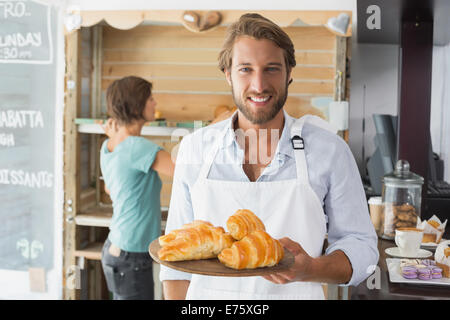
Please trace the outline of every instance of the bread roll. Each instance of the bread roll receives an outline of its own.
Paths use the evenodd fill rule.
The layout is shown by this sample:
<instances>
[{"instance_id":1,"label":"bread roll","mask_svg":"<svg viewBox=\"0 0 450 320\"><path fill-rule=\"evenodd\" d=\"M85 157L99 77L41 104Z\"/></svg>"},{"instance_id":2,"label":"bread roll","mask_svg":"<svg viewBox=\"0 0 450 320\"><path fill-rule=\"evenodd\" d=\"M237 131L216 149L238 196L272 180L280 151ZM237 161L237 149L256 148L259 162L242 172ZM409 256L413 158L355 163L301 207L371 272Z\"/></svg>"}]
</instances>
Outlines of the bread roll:
<instances>
[{"instance_id":1,"label":"bread roll","mask_svg":"<svg viewBox=\"0 0 450 320\"><path fill-rule=\"evenodd\" d=\"M222 227L213 227L206 224L199 224L197 226L179 230L176 236L176 238L169 242L158 251L158 256L161 260L168 261L176 261L193 260L213 258L217 256L222 250L231 246L234 241L230 234L226 233Z\"/></svg>"},{"instance_id":2,"label":"bread roll","mask_svg":"<svg viewBox=\"0 0 450 320\"><path fill-rule=\"evenodd\" d=\"M229 268L238 269L252 269L260 267L273 266L277 264L284 257L284 250L281 244L278 240L272 238L269 234L262 230L256 230L239 241L234 242L231 247L223 250L218 256L219 261Z\"/></svg>"},{"instance_id":3,"label":"bread roll","mask_svg":"<svg viewBox=\"0 0 450 320\"><path fill-rule=\"evenodd\" d=\"M214 226L209 222L201 220L195 220L190 223L186 224L185 224L179 229L173 230L169 233L165 235L159 237L159 243L162 247L168 244L172 241L177 238L177 237L180 233L181 230L193 227L196 227L202 224L206 224L212 227Z\"/></svg>"},{"instance_id":4,"label":"bread roll","mask_svg":"<svg viewBox=\"0 0 450 320\"><path fill-rule=\"evenodd\" d=\"M227 223L227 228L229 232L233 237L234 239L239 240L243 239L247 235L256 230L264 230L265 232L265 227L263 223L252 211L245 209L241 209L236 211L233 215L228 218Z\"/></svg>"}]
</instances>

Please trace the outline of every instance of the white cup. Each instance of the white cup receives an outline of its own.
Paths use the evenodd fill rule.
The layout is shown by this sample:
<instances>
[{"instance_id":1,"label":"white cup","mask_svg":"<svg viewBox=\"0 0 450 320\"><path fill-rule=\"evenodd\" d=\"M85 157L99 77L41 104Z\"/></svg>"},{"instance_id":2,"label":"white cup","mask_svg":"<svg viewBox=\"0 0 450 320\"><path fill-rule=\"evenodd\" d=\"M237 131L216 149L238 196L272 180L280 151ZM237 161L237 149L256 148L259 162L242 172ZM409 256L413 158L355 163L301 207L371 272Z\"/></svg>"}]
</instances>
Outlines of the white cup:
<instances>
[{"instance_id":1,"label":"white cup","mask_svg":"<svg viewBox=\"0 0 450 320\"><path fill-rule=\"evenodd\" d=\"M371 197L368 201L371 220L377 233L380 238L383 233L384 229L384 205L382 201L382 197Z\"/></svg>"},{"instance_id":2,"label":"white cup","mask_svg":"<svg viewBox=\"0 0 450 320\"><path fill-rule=\"evenodd\" d=\"M346 101L332 101L329 106L328 110L328 114L329 122L339 130L347 130L349 127L348 121L349 117L349 103Z\"/></svg>"},{"instance_id":3,"label":"white cup","mask_svg":"<svg viewBox=\"0 0 450 320\"><path fill-rule=\"evenodd\" d=\"M423 235L423 230L416 228L399 228L395 230L395 242L398 248L399 248L400 254L406 257L416 257L420 247L422 241Z\"/></svg>"}]
</instances>

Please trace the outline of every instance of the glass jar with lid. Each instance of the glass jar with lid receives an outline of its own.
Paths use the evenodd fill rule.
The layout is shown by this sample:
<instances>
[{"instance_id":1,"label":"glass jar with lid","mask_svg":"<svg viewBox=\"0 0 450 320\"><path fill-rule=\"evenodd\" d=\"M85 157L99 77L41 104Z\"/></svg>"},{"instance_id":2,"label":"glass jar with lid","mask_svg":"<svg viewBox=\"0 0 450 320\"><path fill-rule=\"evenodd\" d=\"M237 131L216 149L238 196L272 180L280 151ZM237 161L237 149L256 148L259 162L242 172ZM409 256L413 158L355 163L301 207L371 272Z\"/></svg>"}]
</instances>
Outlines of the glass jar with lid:
<instances>
[{"instance_id":1,"label":"glass jar with lid","mask_svg":"<svg viewBox=\"0 0 450 320\"><path fill-rule=\"evenodd\" d=\"M420 216L422 187L424 178L410 171L410 167L408 161L402 160L398 160L394 171L388 174L383 177L382 196L382 201L384 205L384 224L382 232L382 238L387 239L394 239L396 229L406 227L416 227Z\"/></svg>"}]
</instances>

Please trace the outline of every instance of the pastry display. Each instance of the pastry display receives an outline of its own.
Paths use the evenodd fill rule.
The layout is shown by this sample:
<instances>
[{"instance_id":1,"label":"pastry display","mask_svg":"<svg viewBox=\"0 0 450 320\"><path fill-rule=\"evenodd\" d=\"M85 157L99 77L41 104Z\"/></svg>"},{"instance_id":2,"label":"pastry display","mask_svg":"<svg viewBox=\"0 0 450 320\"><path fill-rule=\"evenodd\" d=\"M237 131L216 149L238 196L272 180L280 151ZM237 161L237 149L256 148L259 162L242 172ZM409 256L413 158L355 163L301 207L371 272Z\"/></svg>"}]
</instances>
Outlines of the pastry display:
<instances>
[{"instance_id":1,"label":"pastry display","mask_svg":"<svg viewBox=\"0 0 450 320\"><path fill-rule=\"evenodd\" d=\"M440 242L445 231L446 223L447 225L447 219L446 221L442 223L438 217L434 215L427 221L427 220L422 221L418 226L418 228L425 230L424 231L422 242L423 243L436 243L438 244Z\"/></svg>"},{"instance_id":2,"label":"pastry display","mask_svg":"<svg viewBox=\"0 0 450 320\"><path fill-rule=\"evenodd\" d=\"M271 267L277 265L284 256L284 250L280 242L272 237L265 231L265 227L262 221L252 211L245 209L240 209L227 219L228 234L221 226L217 227L207 221L199 220L195 220L158 238L158 242L161 247L157 252L158 258L164 261L181 261L207 259L217 257L222 264L230 268L238 270L243 269L253 269L263 267Z\"/></svg>"},{"instance_id":3,"label":"pastry display","mask_svg":"<svg viewBox=\"0 0 450 320\"><path fill-rule=\"evenodd\" d=\"M243 239L247 235L256 230L261 230L265 231L265 227L263 223L252 211L245 209L241 209L236 211L233 215L228 218L227 223L227 228L229 232L233 237L234 239L239 240Z\"/></svg>"},{"instance_id":4,"label":"pastry display","mask_svg":"<svg viewBox=\"0 0 450 320\"><path fill-rule=\"evenodd\" d=\"M402 259L400 262L400 272L405 279L416 279L425 280L438 279L442 278L442 274L443 270L442 268L436 266L436 262L430 259L421 260L419 259Z\"/></svg>"},{"instance_id":5,"label":"pastry display","mask_svg":"<svg viewBox=\"0 0 450 320\"><path fill-rule=\"evenodd\" d=\"M442 241L437 247L435 253L435 259L437 267L441 268L443 276L447 278L450 278L450 240L446 240L448 241Z\"/></svg>"},{"instance_id":6,"label":"pastry display","mask_svg":"<svg viewBox=\"0 0 450 320\"><path fill-rule=\"evenodd\" d=\"M167 242L158 252L158 256L161 260L168 261L176 261L195 260L212 258L216 257L222 250L231 246L234 241L230 234L226 233L222 227L215 227L204 223L200 223L194 227L190 227L183 229L179 229L173 240Z\"/></svg>"},{"instance_id":7,"label":"pastry display","mask_svg":"<svg viewBox=\"0 0 450 320\"><path fill-rule=\"evenodd\" d=\"M268 267L276 265L284 256L284 249L278 240L272 238L269 234L262 230L256 230L243 238L242 240L234 242L230 248L224 250L218 255L219 261L228 267L235 269L251 269L261 267Z\"/></svg>"}]
</instances>

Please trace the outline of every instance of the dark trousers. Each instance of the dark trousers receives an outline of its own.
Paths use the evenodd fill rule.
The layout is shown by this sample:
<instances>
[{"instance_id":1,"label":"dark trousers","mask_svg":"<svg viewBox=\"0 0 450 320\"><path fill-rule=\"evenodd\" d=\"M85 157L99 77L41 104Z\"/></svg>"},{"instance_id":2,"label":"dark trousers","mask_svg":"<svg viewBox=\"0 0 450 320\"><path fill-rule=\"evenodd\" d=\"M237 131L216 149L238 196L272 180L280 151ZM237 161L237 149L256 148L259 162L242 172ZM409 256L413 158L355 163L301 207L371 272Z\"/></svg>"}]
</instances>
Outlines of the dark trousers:
<instances>
[{"instance_id":1,"label":"dark trousers","mask_svg":"<svg viewBox=\"0 0 450 320\"><path fill-rule=\"evenodd\" d=\"M154 289L152 265L153 261L148 252L138 253L125 251L121 250L119 258L109 254L110 241L106 239L102 252L102 265L108 288L109 291L113 293L114 300L154 300Z\"/></svg>"}]
</instances>

